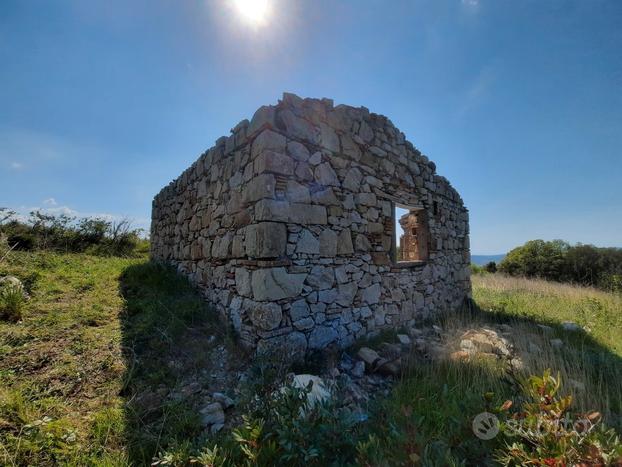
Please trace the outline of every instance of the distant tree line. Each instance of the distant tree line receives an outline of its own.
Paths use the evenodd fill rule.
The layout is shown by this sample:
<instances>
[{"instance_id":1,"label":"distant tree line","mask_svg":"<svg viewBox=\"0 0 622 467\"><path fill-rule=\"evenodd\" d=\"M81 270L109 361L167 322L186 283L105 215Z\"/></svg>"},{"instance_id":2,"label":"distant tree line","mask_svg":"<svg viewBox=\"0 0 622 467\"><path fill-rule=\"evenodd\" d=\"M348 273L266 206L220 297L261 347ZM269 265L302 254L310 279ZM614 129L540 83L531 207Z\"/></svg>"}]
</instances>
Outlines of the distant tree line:
<instances>
[{"instance_id":1,"label":"distant tree line","mask_svg":"<svg viewBox=\"0 0 622 467\"><path fill-rule=\"evenodd\" d=\"M77 218L63 214L55 215L36 210L31 212L28 219L24 220L17 217L15 212L8 209L0 207L0 240L7 248L15 250L53 250L67 252L86 252L100 255L123 256L131 256L140 251L146 251L148 247L148 241L141 238L142 229L133 228L129 220L112 221L101 218Z\"/></svg>"},{"instance_id":2,"label":"distant tree line","mask_svg":"<svg viewBox=\"0 0 622 467\"><path fill-rule=\"evenodd\" d=\"M570 282L609 290L622 291L622 248L601 248L591 245L577 244L573 246L562 240L545 241L541 240L532 240L510 251L498 266L498 271L515 276L535 277L562 282Z\"/></svg>"}]
</instances>

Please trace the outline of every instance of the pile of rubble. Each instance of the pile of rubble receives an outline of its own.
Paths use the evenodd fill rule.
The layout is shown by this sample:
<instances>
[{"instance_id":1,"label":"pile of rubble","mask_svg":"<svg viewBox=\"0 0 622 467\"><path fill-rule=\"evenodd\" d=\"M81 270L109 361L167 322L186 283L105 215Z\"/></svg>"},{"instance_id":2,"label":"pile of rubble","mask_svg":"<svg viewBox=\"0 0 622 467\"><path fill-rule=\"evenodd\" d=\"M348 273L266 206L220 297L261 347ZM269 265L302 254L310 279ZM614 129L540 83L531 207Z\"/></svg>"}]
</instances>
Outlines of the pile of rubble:
<instances>
[{"instance_id":1,"label":"pile of rubble","mask_svg":"<svg viewBox=\"0 0 622 467\"><path fill-rule=\"evenodd\" d=\"M376 397L388 396L392 386L409 367L426 361L439 362L445 361L468 362L483 360L495 361L510 368L521 370L524 366L521 356L542 353L541 347L531 340L526 349L517 349L513 342L515 330L507 324L499 324L455 329L443 329L437 325L426 327L409 329L407 334L397 334L395 338L361 347L357 351L342 351L338 359L316 375L308 374L289 374L288 382L296 388L311 388L308 396L310 404L333 398L361 420L366 420L370 401ZM202 394L203 406L199 410L206 429L214 434L226 426L235 424L235 401L240 393L240 386L251 377L247 369L226 375L231 389L231 398L219 392ZM552 349L559 348L563 343L561 339L550 339L553 328L541 325L541 336L544 346L548 340ZM573 323L564 323L563 330L574 331L581 328Z\"/></svg>"}]
</instances>

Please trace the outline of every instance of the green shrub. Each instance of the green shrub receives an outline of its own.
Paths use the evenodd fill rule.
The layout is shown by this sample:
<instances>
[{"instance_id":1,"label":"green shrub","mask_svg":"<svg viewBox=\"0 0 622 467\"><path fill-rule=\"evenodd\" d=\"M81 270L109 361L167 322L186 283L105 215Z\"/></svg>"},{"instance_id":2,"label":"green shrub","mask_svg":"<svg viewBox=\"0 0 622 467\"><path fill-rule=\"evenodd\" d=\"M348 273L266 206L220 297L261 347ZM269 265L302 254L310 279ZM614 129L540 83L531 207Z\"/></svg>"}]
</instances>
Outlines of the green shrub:
<instances>
[{"instance_id":1,"label":"green shrub","mask_svg":"<svg viewBox=\"0 0 622 467\"><path fill-rule=\"evenodd\" d=\"M274 391L270 397L257 398L255 406L248 407L250 413L244 416L242 425L223 437L219 443L211 443L196 449L191 453L188 446L175 446L158 455L153 465L183 465L190 462L194 464L209 466L265 466L280 465L291 466L308 465L312 466L335 465L349 465L356 457L360 442L365 440L364 431L358 427L359 419L347 409L338 406L334 400L310 405L307 397L312 387L302 389L288 386L281 390Z\"/></svg>"},{"instance_id":2,"label":"green shrub","mask_svg":"<svg viewBox=\"0 0 622 467\"><path fill-rule=\"evenodd\" d=\"M18 250L28 251L38 249L56 250L66 252L86 252L97 255L106 256L130 256L138 254L144 254L148 249L149 241L140 238L142 230L132 228L128 219L115 222L100 218L85 218L79 219L63 215L56 216L37 211L31 212L27 223L16 219L13 212L0 208L0 236L7 239L8 245Z\"/></svg>"},{"instance_id":3,"label":"green shrub","mask_svg":"<svg viewBox=\"0 0 622 467\"><path fill-rule=\"evenodd\" d=\"M611 291L622 291L622 248L600 248L590 245L577 244L573 246L562 240L545 241L541 240L532 240L510 251L499 265L499 270L513 276L535 277L562 282L568 282L597 287Z\"/></svg>"},{"instance_id":4,"label":"green shrub","mask_svg":"<svg viewBox=\"0 0 622 467\"><path fill-rule=\"evenodd\" d=\"M497 271L497 266L496 262L492 261L489 261L484 267L485 270L490 273L496 273Z\"/></svg>"},{"instance_id":5,"label":"green shrub","mask_svg":"<svg viewBox=\"0 0 622 467\"><path fill-rule=\"evenodd\" d=\"M505 447L497 451L496 458L502 465L542 465L555 466L578 465L619 465L622 461L622 445L613 429L608 430L600 425L600 413L576 414L571 413L572 396L559 397L558 392L561 385L560 377L551 376L550 370L546 370L542 377L532 376L522 385L526 398L518 410L508 416L501 425L501 429L506 439ZM508 409L512 406L508 400L502 409Z\"/></svg>"},{"instance_id":6,"label":"green shrub","mask_svg":"<svg viewBox=\"0 0 622 467\"><path fill-rule=\"evenodd\" d=\"M22 316L22 312L25 302L25 296L22 287L13 284L9 284L0 288L0 319L13 322L21 320Z\"/></svg>"}]
</instances>

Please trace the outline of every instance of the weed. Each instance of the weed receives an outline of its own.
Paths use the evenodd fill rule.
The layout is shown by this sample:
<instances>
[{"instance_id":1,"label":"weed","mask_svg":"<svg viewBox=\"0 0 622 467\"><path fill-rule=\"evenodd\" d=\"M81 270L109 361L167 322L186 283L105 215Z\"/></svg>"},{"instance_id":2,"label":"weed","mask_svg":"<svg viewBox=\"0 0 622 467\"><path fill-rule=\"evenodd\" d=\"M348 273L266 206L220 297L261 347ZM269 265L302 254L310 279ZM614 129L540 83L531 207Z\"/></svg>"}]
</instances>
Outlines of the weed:
<instances>
[{"instance_id":1,"label":"weed","mask_svg":"<svg viewBox=\"0 0 622 467\"><path fill-rule=\"evenodd\" d=\"M22 311L26 302L23 289L22 287L13 284L9 284L0 288L0 320L4 320L12 322L16 322L22 319Z\"/></svg>"}]
</instances>

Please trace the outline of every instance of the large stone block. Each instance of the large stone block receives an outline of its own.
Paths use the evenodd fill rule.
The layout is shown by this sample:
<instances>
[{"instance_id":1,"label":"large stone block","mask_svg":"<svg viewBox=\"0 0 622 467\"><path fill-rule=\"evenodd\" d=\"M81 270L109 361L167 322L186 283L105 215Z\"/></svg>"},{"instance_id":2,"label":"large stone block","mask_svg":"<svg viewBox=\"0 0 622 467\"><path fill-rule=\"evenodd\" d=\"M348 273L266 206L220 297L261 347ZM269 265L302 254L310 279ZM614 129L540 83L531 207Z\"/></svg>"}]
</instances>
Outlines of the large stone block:
<instances>
[{"instance_id":1,"label":"large stone block","mask_svg":"<svg viewBox=\"0 0 622 467\"><path fill-rule=\"evenodd\" d=\"M294 171L294 163L293 159L286 155L271 151L263 151L254 161L254 174L261 174L266 172L285 175L293 175Z\"/></svg>"},{"instance_id":2,"label":"large stone block","mask_svg":"<svg viewBox=\"0 0 622 467\"><path fill-rule=\"evenodd\" d=\"M224 259L229 256L233 233L228 233L221 237L216 237L212 245L212 257L220 259Z\"/></svg>"},{"instance_id":3,"label":"large stone block","mask_svg":"<svg viewBox=\"0 0 622 467\"><path fill-rule=\"evenodd\" d=\"M296 253L315 254L320 254L320 242L308 229L303 229L299 237L298 241L296 245Z\"/></svg>"},{"instance_id":4,"label":"large stone block","mask_svg":"<svg viewBox=\"0 0 622 467\"><path fill-rule=\"evenodd\" d=\"M250 271L244 268L235 268L235 276L236 290L239 295L246 297L250 297L252 293L251 284L251 276Z\"/></svg>"},{"instance_id":5,"label":"large stone block","mask_svg":"<svg viewBox=\"0 0 622 467\"><path fill-rule=\"evenodd\" d=\"M335 274L333 268L327 266L315 265L311 270L306 280L307 283L316 289L320 290L329 289L332 287L335 281Z\"/></svg>"},{"instance_id":6,"label":"large stone block","mask_svg":"<svg viewBox=\"0 0 622 467\"><path fill-rule=\"evenodd\" d=\"M338 289L338 294L336 300L337 303L345 307L351 306L355 296L358 290L358 285L354 282L339 284Z\"/></svg>"},{"instance_id":7,"label":"large stone block","mask_svg":"<svg viewBox=\"0 0 622 467\"><path fill-rule=\"evenodd\" d=\"M328 186L339 186L340 184L337 176L335 172L328 162L326 162L318 165L315 169L314 173L316 182L320 185L325 187Z\"/></svg>"},{"instance_id":8,"label":"large stone block","mask_svg":"<svg viewBox=\"0 0 622 467\"><path fill-rule=\"evenodd\" d=\"M314 224L323 225L327 224L327 214L325 206L312 205L299 203L292 203L290 206L289 221L295 223L305 225L312 225Z\"/></svg>"},{"instance_id":9,"label":"large stone block","mask_svg":"<svg viewBox=\"0 0 622 467\"><path fill-rule=\"evenodd\" d=\"M299 321L310 316L310 310L308 305L305 299L301 299L292 303L290 311L290 317L293 322Z\"/></svg>"},{"instance_id":10,"label":"large stone block","mask_svg":"<svg viewBox=\"0 0 622 467\"><path fill-rule=\"evenodd\" d=\"M282 318L282 313L281 306L275 303L255 303L248 312L250 318L253 324L263 330L268 331L272 330L278 327Z\"/></svg>"},{"instance_id":11,"label":"large stone block","mask_svg":"<svg viewBox=\"0 0 622 467\"><path fill-rule=\"evenodd\" d=\"M335 153L340 152L340 145L339 138L336 133L331 127L327 125L322 123L320 126L320 135L321 145L325 148Z\"/></svg>"},{"instance_id":12,"label":"large stone block","mask_svg":"<svg viewBox=\"0 0 622 467\"><path fill-rule=\"evenodd\" d=\"M351 231L348 229L343 229L339 234L337 242L337 255L350 255L354 253L354 249L353 247Z\"/></svg>"},{"instance_id":13,"label":"large stone block","mask_svg":"<svg viewBox=\"0 0 622 467\"><path fill-rule=\"evenodd\" d=\"M311 199L308 187L294 180L288 180L287 184L286 193L287 198L292 202L299 203L310 203Z\"/></svg>"},{"instance_id":14,"label":"large stone block","mask_svg":"<svg viewBox=\"0 0 622 467\"><path fill-rule=\"evenodd\" d=\"M337 244L338 238L337 233L330 229L324 229L321 233L319 239L319 252L322 257L332 257L336 256L337 250Z\"/></svg>"},{"instance_id":15,"label":"large stone block","mask_svg":"<svg viewBox=\"0 0 622 467\"><path fill-rule=\"evenodd\" d=\"M318 326L310 333L308 341L308 345L310 349L320 349L324 348L338 339L338 334L336 330L331 327L325 326Z\"/></svg>"},{"instance_id":16,"label":"large stone block","mask_svg":"<svg viewBox=\"0 0 622 467\"><path fill-rule=\"evenodd\" d=\"M310 154L307 148L302 144L296 141L292 141L287 144L287 150L290 155L297 161L305 162L310 158Z\"/></svg>"},{"instance_id":17,"label":"large stone block","mask_svg":"<svg viewBox=\"0 0 622 467\"><path fill-rule=\"evenodd\" d=\"M245 250L247 256L255 258L274 258L284 255L286 251L287 239L287 230L285 225L281 223L271 222L262 222L247 226L245 230Z\"/></svg>"},{"instance_id":18,"label":"large stone block","mask_svg":"<svg viewBox=\"0 0 622 467\"><path fill-rule=\"evenodd\" d=\"M328 187L329 188L322 189L313 193L312 195L312 199L314 203L331 206L336 206L340 204L332 188Z\"/></svg>"},{"instance_id":19,"label":"large stone block","mask_svg":"<svg viewBox=\"0 0 622 467\"><path fill-rule=\"evenodd\" d=\"M286 201L274 200L262 200L255 205L255 221L270 221L289 222L304 225L323 225L327 224L327 215L326 208L322 206L300 203L290 203Z\"/></svg>"},{"instance_id":20,"label":"large stone block","mask_svg":"<svg viewBox=\"0 0 622 467\"><path fill-rule=\"evenodd\" d=\"M294 138L297 139L305 140L314 144L318 144L319 140L319 129L306 120L297 116L290 110L283 110L278 115L284 127L286 132Z\"/></svg>"},{"instance_id":21,"label":"large stone block","mask_svg":"<svg viewBox=\"0 0 622 467\"><path fill-rule=\"evenodd\" d=\"M360 290L361 299L365 304L371 305L379 303L381 294L381 288L380 284L376 283L368 287Z\"/></svg>"},{"instance_id":22,"label":"large stone block","mask_svg":"<svg viewBox=\"0 0 622 467\"><path fill-rule=\"evenodd\" d=\"M266 129L259 134L252 143L251 155L254 159L265 151L269 150L280 153L284 153L286 149L286 138L282 135L268 129Z\"/></svg>"},{"instance_id":23,"label":"large stone block","mask_svg":"<svg viewBox=\"0 0 622 467\"><path fill-rule=\"evenodd\" d=\"M272 106L261 106L255 113L252 118L248 128L248 134L251 135L255 134L257 131L268 128L275 128L275 108Z\"/></svg>"},{"instance_id":24,"label":"large stone block","mask_svg":"<svg viewBox=\"0 0 622 467\"><path fill-rule=\"evenodd\" d=\"M274 198L275 190L275 177L271 174L262 174L255 177L248 183L244 189L244 202L249 203L265 198Z\"/></svg>"},{"instance_id":25,"label":"large stone block","mask_svg":"<svg viewBox=\"0 0 622 467\"><path fill-rule=\"evenodd\" d=\"M289 222L290 203L286 201L267 199L262 199L255 204L255 222L266 221Z\"/></svg>"},{"instance_id":26,"label":"large stone block","mask_svg":"<svg viewBox=\"0 0 622 467\"><path fill-rule=\"evenodd\" d=\"M258 301L274 301L289 298L293 298L300 295L307 274L289 274L284 267L279 267L275 268L267 268L255 270L252 274L251 285L254 299Z\"/></svg>"},{"instance_id":27,"label":"large stone block","mask_svg":"<svg viewBox=\"0 0 622 467\"><path fill-rule=\"evenodd\" d=\"M344 188L356 193L360 191L361 186L361 182L363 177L360 171L356 168L351 168L347 173L343 183L343 188Z\"/></svg>"},{"instance_id":28,"label":"large stone block","mask_svg":"<svg viewBox=\"0 0 622 467\"><path fill-rule=\"evenodd\" d=\"M377 203L377 199L375 194L371 193L360 193L355 196L355 200L357 204L364 206L376 207Z\"/></svg>"}]
</instances>

